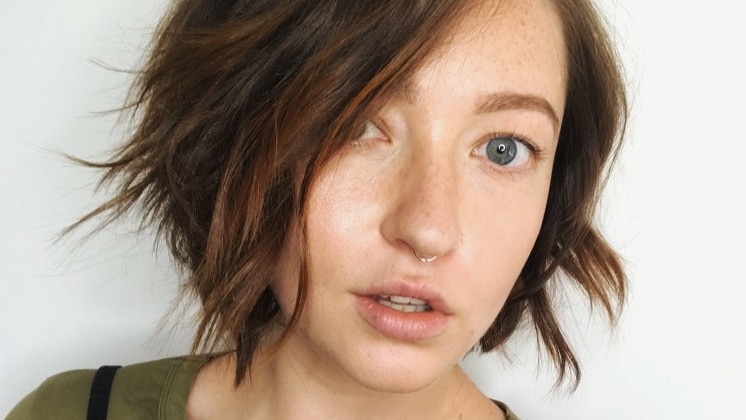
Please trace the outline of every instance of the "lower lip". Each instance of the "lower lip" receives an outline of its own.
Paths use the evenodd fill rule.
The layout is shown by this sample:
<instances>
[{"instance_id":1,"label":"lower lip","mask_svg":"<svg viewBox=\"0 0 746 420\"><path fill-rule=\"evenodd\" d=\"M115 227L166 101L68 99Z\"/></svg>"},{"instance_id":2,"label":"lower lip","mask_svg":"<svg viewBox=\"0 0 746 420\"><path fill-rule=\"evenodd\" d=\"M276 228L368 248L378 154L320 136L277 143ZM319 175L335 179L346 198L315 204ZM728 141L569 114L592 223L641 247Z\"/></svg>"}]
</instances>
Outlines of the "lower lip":
<instances>
[{"instance_id":1,"label":"lower lip","mask_svg":"<svg viewBox=\"0 0 746 420\"><path fill-rule=\"evenodd\" d=\"M405 341L419 341L433 338L443 333L446 327L448 316L441 312L433 311L404 313L378 303L375 296L358 296L357 303L357 309L365 321L380 333L388 337Z\"/></svg>"}]
</instances>

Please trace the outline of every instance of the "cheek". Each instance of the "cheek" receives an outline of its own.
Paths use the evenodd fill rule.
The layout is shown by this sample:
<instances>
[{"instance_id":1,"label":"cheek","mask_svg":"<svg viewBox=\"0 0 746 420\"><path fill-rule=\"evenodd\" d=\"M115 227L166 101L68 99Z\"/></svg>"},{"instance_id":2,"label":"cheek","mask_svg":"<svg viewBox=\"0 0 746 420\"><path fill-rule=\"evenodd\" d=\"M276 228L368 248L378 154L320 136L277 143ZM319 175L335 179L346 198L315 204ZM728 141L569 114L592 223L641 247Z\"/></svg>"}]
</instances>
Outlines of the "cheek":
<instances>
[{"instance_id":1,"label":"cheek","mask_svg":"<svg viewBox=\"0 0 746 420\"><path fill-rule=\"evenodd\" d=\"M479 271L479 278L485 279L482 291L484 298L491 298L490 304L501 306L513 287L534 245L542 224L546 203L548 186L548 182L538 182L529 188L523 188L519 191L507 189L503 192L475 202L470 216L465 220L476 220L476 223L470 223L469 230L475 239L469 247L471 257L466 265L474 267Z\"/></svg>"},{"instance_id":2,"label":"cheek","mask_svg":"<svg viewBox=\"0 0 746 420\"><path fill-rule=\"evenodd\" d=\"M371 249L366 243L367 237L361 233L370 227L375 206L371 205L372 199L364 195L367 190L361 182L354 183L355 177L340 176L339 172L332 165L332 170L323 171L315 182L306 206L306 244L307 266L309 271L308 293L310 298L306 300L306 311L316 302L323 300L323 296L312 297L317 292L324 289L333 279L344 278L370 260L365 258L365 251ZM297 225L291 231L278 261L275 280L272 285L272 290L276 297L285 317L289 317L294 308L299 278L300 245Z\"/></svg>"},{"instance_id":3,"label":"cheek","mask_svg":"<svg viewBox=\"0 0 746 420\"><path fill-rule=\"evenodd\" d=\"M338 278L351 270L355 271L368 268L367 264L373 265L372 254L381 250L375 234L378 230L381 208L375 193L375 182L360 176L356 171L346 170L340 166L327 171L320 176L307 206L309 267L323 267L323 273L315 273L315 283L324 283L326 278Z\"/></svg>"},{"instance_id":4,"label":"cheek","mask_svg":"<svg viewBox=\"0 0 746 420\"><path fill-rule=\"evenodd\" d=\"M492 325L504 306L534 245L541 219L537 223L535 217L528 220L536 228L529 230L514 231L508 230L490 230L497 236L492 236L493 240L484 242L484 248L478 257L479 262L474 263L478 268L476 273L472 273L475 277L483 279L481 283L472 289L469 308L484 308L480 311L471 309L472 324L469 334L472 345L476 344Z\"/></svg>"}]
</instances>

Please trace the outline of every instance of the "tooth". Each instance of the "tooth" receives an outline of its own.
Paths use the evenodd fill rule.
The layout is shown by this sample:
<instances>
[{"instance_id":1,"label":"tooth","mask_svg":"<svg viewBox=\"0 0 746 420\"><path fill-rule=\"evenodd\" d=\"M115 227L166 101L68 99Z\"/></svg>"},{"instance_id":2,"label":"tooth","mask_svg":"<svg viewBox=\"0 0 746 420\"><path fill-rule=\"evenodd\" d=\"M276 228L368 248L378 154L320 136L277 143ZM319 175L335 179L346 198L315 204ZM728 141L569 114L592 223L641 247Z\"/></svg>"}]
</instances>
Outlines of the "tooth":
<instances>
[{"instance_id":1,"label":"tooth","mask_svg":"<svg viewBox=\"0 0 746 420\"><path fill-rule=\"evenodd\" d=\"M401 304L424 305L428 304L427 303L427 302L423 300L409 297L399 296L389 296L388 299L396 303Z\"/></svg>"},{"instance_id":2,"label":"tooth","mask_svg":"<svg viewBox=\"0 0 746 420\"><path fill-rule=\"evenodd\" d=\"M406 297L398 296L390 296L389 299L390 300L395 303L402 304L410 304L410 298Z\"/></svg>"},{"instance_id":3,"label":"tooth","mask_svg":"<svg viewBox=\"0 0 746 420\"><path fill-rule=\"evenodd\" d=\"M394 299L386 299L382 297L384 296L380 296L375 299L378 303L398 311L406 313L421 312L425 312L430 310L430 306L425 303L419 304L412 303L408 304L397 303L392 300ZM412 301L419 301L418 299L414 299L406 298ZM403 297L399 297L400 302Z\"/></svg>"}]
</instances>

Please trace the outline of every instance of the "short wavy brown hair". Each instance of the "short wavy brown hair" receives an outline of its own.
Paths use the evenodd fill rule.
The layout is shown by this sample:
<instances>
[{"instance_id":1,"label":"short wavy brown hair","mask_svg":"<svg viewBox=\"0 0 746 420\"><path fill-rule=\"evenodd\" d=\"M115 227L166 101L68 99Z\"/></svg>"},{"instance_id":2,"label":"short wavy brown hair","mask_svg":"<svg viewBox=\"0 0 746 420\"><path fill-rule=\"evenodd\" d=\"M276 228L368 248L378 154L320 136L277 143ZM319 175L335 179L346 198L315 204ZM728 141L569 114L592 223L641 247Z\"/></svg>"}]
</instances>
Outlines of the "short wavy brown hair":
<instances>
[{"instance_id":1,"label":"short wavy brown hair","mask_svg":"<svg viewBox=\"0 0 746 420\"><path fill-rule=\"evenodd\" d=\"M130 111L134 129L127 141L105 163L83 163L104 170L100 185L114 186L115 195L70 228L100 217L104 226L130 212L138 213L145 227L154 226L185 273L184 289L197 294L202 304L194 350L222 345L237 351L236 383L243 381L254 353L280 311L270 288L276 261L294 220L305 223L304 209L311 180L337 150L365 109L416 70L472 2L456 0L178 0L160 23L146 62L138 73L124 111ZM592 303L600 303L613 322L624 299L626 280L618 257L595 228L594 213L606 174L619 147L627 113L624 85L617 58L597 11L588 0L552 0L564 24L569 80L566 104L545 216L538 239L504 308L476 347L485 352L500 348L525 318L531 322L558 370L558 384L570 373L578 383L581 369L555 318L547 284L564 278L580 286ZM296 307L284 334L293 329L303 308L308 281L303 260Z\"/></svg>"}]
</instances>

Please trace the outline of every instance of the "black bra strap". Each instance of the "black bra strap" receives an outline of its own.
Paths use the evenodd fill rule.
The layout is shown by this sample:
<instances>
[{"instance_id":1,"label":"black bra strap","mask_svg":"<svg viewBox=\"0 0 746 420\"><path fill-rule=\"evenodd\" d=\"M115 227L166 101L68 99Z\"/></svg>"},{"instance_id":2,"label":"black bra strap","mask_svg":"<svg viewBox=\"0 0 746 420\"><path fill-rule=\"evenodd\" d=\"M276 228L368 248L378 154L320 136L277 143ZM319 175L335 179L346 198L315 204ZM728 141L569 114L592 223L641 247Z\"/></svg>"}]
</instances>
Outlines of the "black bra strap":
<instances>
[{"instance_id":1,"label":"black bra strap","mask_svg":"<svg viewBox=\"0 0 746 420\"><path fill-rule=\"evenodd\" d=\"M112 386L116 372L121 366L101 366L96 372L91 387L88 406L87 416L87 420L105 420L107 416L109 400Z\"/></svg>"}]
</instances>

